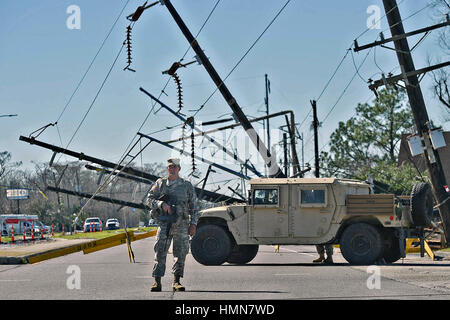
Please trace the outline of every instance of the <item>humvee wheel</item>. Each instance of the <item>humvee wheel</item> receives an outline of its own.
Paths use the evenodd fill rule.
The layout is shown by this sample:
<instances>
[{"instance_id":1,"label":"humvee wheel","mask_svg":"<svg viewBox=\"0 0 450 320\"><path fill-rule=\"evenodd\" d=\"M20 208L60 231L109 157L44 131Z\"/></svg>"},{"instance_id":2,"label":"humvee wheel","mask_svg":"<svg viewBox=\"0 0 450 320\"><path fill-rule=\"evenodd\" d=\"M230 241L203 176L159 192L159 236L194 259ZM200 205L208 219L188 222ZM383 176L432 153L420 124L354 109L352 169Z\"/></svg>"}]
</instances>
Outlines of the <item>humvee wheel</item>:
<instances>
[{"instance_id":1,"label":"humvee wheel","mask_svg":"<svg viewBox=\"0 0 450 320\"><path fill-rule=\"evenodd\" d=\"M231 251L231 240L226 231L222 227L211 224L203 225L198 228L191 242L191 251L194 259L198 262L204 265L221 265L226 261Z\"/></svg>"},{"instance_id":2,"label":"humvee wheel","mask_svg":"<svg viewBox=\"0 0 450 320\"><path fill-rule=\"evenodd\" d=\"M400 259L403 255L402 254L402 250L399 237L394 234L396 233L392 230L386 230L383 232L384 240L384 251L383 256L384 260L388 263L393 263ZM406 242L404 238L403 240L404 244L402 245L403 249L405 248Z\"/></svg>"},{"instance_id":3,"label":"humvee wheel","mask_svg":"<svg viewBox=\"0 0 450 320\"><path fill-rule=\"evenodd\" d=\"M410 208L411 212L411 216L415 226L430 226L433 213L433 196L431 188L429 184L425 183L419 183L414 185L411 194L411 203Z\"/></svg>"},{"instance_id":4,"label":"humvee wheel","mask_svg":"<svg viewBox=\"0 0 450 320\"><path fill-rule=\"evenodd\" d=\"M253 260L257 254L259 249L259 245L235 245L229 256L226 261L227 262L233 264L245 264Z\"/></svg>"},{"instance_id":5,"label":"humvee wheel","mask_svg":"<svg viewBox=\"0 0 450 320\"><path fill-rule=\"evenodd\" d=\"M369 224L363 223L356 223L347 227L344 231L340 240L340 248L343 256L350 264L367 265L375 263L383 254L383 242L381 233L377 228Z\"/></svg>"}]
</instances>

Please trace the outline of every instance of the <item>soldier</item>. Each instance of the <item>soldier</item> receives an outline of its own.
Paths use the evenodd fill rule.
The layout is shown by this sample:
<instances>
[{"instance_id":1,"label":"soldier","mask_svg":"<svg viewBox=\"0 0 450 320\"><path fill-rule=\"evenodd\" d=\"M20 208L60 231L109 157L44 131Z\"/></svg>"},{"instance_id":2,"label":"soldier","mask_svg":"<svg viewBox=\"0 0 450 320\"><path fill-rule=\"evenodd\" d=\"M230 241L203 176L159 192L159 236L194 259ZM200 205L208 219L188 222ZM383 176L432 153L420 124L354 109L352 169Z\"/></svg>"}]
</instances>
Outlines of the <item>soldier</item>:
<instances>
[{"instance_id":1,"label":"soldier","mask_svg":"<svg viewBox=\"0 0 450 320\"><path fill-rule=\"evenodd\" d=\"M316 245L316 249L319 254L319 256L317 259L313 260L313 263L318 263L333 264L333 260L332 257L334 249L333 250L333 245L329 244L324 244L326 245ZM327 256L325 259L325 251Z\"/></svg>"},{"instance_id":2,"label":"soldier","mask_svg":"<svg viewBox=\"0 0 450 320\"><path fill-rule=\"evenodd\" d=\"M155 282L151 288L151 291L162 291L161 280L165 273L167 253L173 238L173 249L174 263L172 269L174 276L173 291L185 291L185 287L181 285L180 279L184 274L185 259L189 249L189 237L195 234L198 217L197 200L195 190L190 182L179 177L180 165L180 159L176 158L169 158L167 162L167 167L168 177L158 179L153 186L150 191L147 198L147 204L151 209L152 217L159 223L156 242L154 247L155 255L155 261L152 275L155 279ZM178 216L175 222L167 222L168 215L174 215ZM162 219L164 215L167 219Z\"/></svg>"}]
</instances>

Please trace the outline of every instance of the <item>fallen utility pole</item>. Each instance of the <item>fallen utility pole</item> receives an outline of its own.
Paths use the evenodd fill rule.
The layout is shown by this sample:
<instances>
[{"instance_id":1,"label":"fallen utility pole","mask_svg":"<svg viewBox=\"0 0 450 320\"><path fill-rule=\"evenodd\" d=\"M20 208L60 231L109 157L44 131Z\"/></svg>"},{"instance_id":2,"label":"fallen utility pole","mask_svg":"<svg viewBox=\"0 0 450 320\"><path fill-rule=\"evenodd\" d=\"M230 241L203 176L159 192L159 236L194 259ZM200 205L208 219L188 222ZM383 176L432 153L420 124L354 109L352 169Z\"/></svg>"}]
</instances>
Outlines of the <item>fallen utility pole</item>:
<instances>
[{"instance_id":1,"label":"fallen utility pole","mask_svg":"<svg viewBox=\"0 0 450 320\"><path fill-rule=\"evenodd\" d=\"M215 167L224 171L245 179L250 180L251 178L241 173L234 170L232 170L226 167L213 162L198 156L194 155L179 148L173 146L165 142L159 140L155 138L138 132L137 134L142 137L144 137L150 140L151 141L167 147L173 150L180 152L180 153L188 156L192 156L196 159Z\"/></svg>"},{"instance_id":2,"label":"fallen utility pole","mask_svg":"<svg viewBox=\"0 0 450 320\"><path fill-rule=\"evenodd\" d=\"M215 84L225 100L232 110L236 118L242 125L248 135L260 154L269 169L269 177L285 177L282 171L277 164L276 157L272 155L262 141L233 96L226 86L194 37L169 0L162 1L172 16L185 37Z\"/></svg>"},{"instance_id":3,"label":"fallen utility pole","mask_svg":"<svg viewBox=\"0 0 450 320\"><path fill-rule=\"evenodd\" d=\"M104 167L113 168L122 172L136 176L153 181L156 181L159 177L133 168L120 165L107 161L97 158L86 155L84 153L80 153L76 152L53 145L37 140L33 137L29 138L30 137L20 136L19 140L23 141L51 150L56 153L60 153L68 155L77 158L77 159L87 161L98 164Z\"/></svg>"},{"instance_id":4,"label":"fallen utility pole","mask_svg":"<svg viewBox=\"0 0 450 320\"><path fill-rule=\"evenodd\" d=\"M409 46L406 38L409 34L405 33L400 13L397 5L396 0L383 0L383 2L392 37L391 39L394 43L395 49L404 80L406 89L414 118L417 131L426 146L431 146L430 137L430 121L427 112L423 96L418 78L414 73L416 71ZM447 246L450 246L450 196L444 187L447 185L439 154L434 148L424 147L424 160L429 174L432 187L443 225L443 228Z\"/></svg>"},{"instance_id":5,"label":"fallen utility pole","mask_svg":"<svg viewBox=\"0 0 450 320\"><path fill-rule=\"evenodd\" d=\"M145 210L149 210L150 208L146 205L142 203L137 203L120 200L108 197L100 196L87 193L83 192L73 191L60 188L53 187L51 186L47 186L47 190L55 192L58 192L66 194L80 197L87 198L99 201L106 202L122 206L132 207L133 208Z\"/></svg>"},{"instance_id":6,"label":"fallen utility pole","mask_svg":"<svg viewBox=\"0 0 450 320\"><path fill-rule=\"evenodd\" d=\"M22 136L18 139L44 148L49 149L57 153L61 153L77 158L77 159L87 161L98 164L104 167L111 168L138 177L152 181L157 181L160 177L155 175L149 174L143 171L138 170L130 167L121 166L117 164L80 153L76 152L53 145L40 141L39 141L32 137L31 138ZM203 193L202 200L213 202L223 202L227 204L230 204L234 202L242 202L242 200L237 198L230 197L226 195L206 190L204 190ZM201 190L200 188L195 188L196 194L200 194Z\"/></svg>"},{"instance_id":7,"label":"fallen utility pole","mask_svg":"<svg viewBox=\"0 0 450 320\"><path fill-rule=\"evenodd\" d=\"M230 151L223 146L214 139L210 137L195 125L194 121L189 123L189 126L199 133L202 133L202 136L215 145L224 152L230 156L235 160L239 162L254 173L259 177L263 175L254 168L250 166L244 161L237 156L237 154ZM153 95L141 87L139 90L143 92L171 113L184 123L186 123L187 119L183 117L161 101Z\"/></svg>"},{"instance_id":8,"label":"fallen utility pole","mask_svg":"<svg viewBox=\"0 0 450 320\"><path fill-rule=\"evenodd\" d=\"M134 176L129 175L118 172L113 171L105 168L100 168L87 164L85 166L86 169L91 170L97 171L97 172L109 174L116 175L119 177L135 181L135 182L147 184L153 184L153 181Z\"/></svg>"},{"instance_id":9,"label":"fallen utility pole","mask_svg":"<svg viewBox=\"0 0 450 320\"><path fill-rule=\"evenodd\" d=\"M267 119L289 114L290 118L290 124L287 120L288 125L291 143L291 150L293 162L294 173L295 175L300 166L295 146L296 143L295 134L292 133L295 132L295 123L294 114L292 110L283 111L256 118L249 120L249 122L255 122ZM235 123L230 125L229 125L194 134L194 137L206 135L217 132L230 129L241 126L241 123ZM181 141L191 137L184 137L186 138L181 137L181 138L166 141L168 144ZM230 121L235 119L225 119L221 121Z\"/></svg>"}]
</instances>

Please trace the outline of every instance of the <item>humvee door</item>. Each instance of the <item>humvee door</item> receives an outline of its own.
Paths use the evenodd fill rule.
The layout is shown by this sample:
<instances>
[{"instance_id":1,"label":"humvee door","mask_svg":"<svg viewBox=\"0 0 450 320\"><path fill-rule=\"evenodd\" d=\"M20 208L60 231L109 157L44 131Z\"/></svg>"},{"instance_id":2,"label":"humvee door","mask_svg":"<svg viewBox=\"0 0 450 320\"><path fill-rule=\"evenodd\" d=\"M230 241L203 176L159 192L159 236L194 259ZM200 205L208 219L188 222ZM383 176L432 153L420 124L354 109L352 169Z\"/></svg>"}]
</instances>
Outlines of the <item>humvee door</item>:
<instances>
[{"instance_id":1,"label":"humvee door","mask_svg":"<svg viewBox=\"0 0 450 320\"><path fill-rule=\"evenodd\" d=\"M255 186L252 190L252 202L250 220L249 226L250 236L255 238L262 237L288 237L288 184L284 185L261 185Z\"/></svg>"}]
</instances>

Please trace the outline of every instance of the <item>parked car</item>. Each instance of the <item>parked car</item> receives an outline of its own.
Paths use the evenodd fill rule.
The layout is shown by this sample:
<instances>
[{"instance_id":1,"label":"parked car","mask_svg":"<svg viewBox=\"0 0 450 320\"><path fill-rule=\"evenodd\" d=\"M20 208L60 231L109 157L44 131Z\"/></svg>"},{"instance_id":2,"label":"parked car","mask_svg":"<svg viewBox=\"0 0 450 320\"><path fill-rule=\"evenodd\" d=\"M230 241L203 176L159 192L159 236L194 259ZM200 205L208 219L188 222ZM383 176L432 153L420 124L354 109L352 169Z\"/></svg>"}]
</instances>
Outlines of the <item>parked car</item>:
<instances>
[{"instance_id":1,"label":"parked car","mask_svg":"<svg viewBox=\"0 0 450 320\"><path fill-rule=\"evenodd\" d=\"M97 217L92 217L86 219L83 225L83 232L97 232L101 231L102 221Z\"/></svg>"},{"instance_id":2,"label":"parked car","mask_svg":"<svg viewBox=\"0 0 450 320\"><path fill-rule=\"evenodd\" d=\"M107 220L105 226L106 229L111 230L118 229L120 227L120 223L118 219L115 218L111 218Z\"/></svg>"},{"instance_id":3,"label":"parked car","mask_svg":"<svg viewBox=\"0 0 450 320\"><path fill-rule=\"evenodd\" d=\"M151 227L157 227L158 225L154 219L150 219L149 222L148 226Z\"/></svg>"},{"instance_id":4,"label":"parked car","mask_svg":"<svg viewBox=\"0 0 450 320\"><path fill-rule=\"evenodd\" d=\"M42 232L43 234L47 234L51 233L51 227L45 225L40 221L36 221L28 222L30 221L25 221L23 226L27 235L30 235L33 229L34 234L39 234Z\"/></svg>"}]
</instances>

